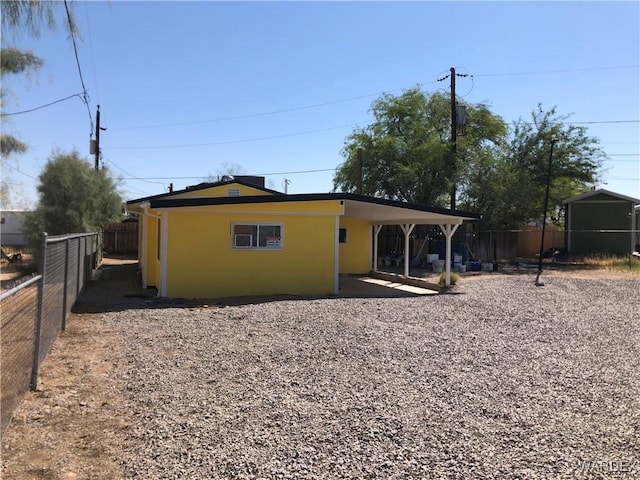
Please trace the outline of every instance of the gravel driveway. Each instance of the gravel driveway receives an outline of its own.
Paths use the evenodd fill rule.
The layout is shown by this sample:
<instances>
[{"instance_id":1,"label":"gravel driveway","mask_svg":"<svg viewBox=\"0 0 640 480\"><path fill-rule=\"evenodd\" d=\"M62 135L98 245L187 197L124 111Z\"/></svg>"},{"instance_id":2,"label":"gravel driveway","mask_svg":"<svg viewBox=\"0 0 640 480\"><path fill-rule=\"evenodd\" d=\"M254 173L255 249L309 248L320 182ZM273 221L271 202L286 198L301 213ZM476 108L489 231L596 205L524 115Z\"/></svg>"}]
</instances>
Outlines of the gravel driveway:
<instances>
[{"instance_id":1,"label":"gravel driveway","mask_svg":"<svg viewBox=\"0 0 640 480\"><path fill-rule=\"evenodd\" d=\"M102 314L106 327L122 335L125 347L114 361L118 378L126 388L127 406L134 420L123 441L119 461L126 478L253 479L303 479L356 478L395 479L444 478L633 478L640 476L640 282L637 278L605 280L547 277L545 288L535 288L531 275L498 275L461 283L456 294L407 298L362 298L285 301L219 308L201 307L131 309Z\"/></svg>"}]
</instances>

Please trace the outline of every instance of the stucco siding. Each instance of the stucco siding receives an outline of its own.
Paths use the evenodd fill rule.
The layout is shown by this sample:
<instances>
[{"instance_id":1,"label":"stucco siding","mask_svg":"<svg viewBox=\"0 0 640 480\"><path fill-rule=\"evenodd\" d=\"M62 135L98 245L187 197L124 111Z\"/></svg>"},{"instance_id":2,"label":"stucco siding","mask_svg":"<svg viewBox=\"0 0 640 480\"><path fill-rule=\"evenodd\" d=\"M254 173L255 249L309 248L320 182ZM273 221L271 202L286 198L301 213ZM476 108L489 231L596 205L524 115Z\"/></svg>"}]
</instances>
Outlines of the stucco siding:
<instances>
[{"instance_id":1,"label":"stucco siding","mask_svg":"<svg viewBox=\"0 0 640 480\"><path fill-rule=\"evenodd\" d=\"M230 185L224 185L201 189L198 189L190 191L182 192L167 198L174 198L178 199L183 198L200 198L223 197L229 196L229 190L238 190L240 196L246 196L269 195L269 193L257 188L239 184L232 184Z\"/></svg>"},{"instance_id":2,"label":"stucco siding","mask_svg":"<svg viewBox=\"0 0 640 480\"><path fill-rule=\"evenodd\" d=\"M290 213L286 215L224 212L220 213L210 213L170 211L169 218L166 297L213 298L232 296L280 294L326 294L333 292L334 276L335 215L309 215ZM282 248L273 250L233 248L232 227L234 223L278 224L282 226Z\"/></svg>"},{"instance_id":3,"label":"stucco siding","mask_svg":"<svg viewBox=\"0 0 640 480\"><path fill-rule=\"evenodd\" d=\"M339 243L339 274L363 274L368 273L371 269L371 226L369 222L342 217L340 221L340 228L346 228L346 243Z\"/></svg>"}]
</instances>

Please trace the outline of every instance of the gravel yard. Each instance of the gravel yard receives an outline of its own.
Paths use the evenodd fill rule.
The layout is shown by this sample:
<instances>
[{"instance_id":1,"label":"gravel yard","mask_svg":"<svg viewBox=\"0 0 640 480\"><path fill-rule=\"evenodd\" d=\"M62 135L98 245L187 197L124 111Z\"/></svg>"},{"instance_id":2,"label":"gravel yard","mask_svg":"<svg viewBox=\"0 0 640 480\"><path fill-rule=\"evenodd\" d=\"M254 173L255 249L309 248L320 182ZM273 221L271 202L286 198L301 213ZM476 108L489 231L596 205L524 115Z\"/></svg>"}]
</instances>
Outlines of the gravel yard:
<instances>
[{"instance_id":1,"label":"gravel yard","mask_svg":"<svg viewBox=\"0 0 640 480\"><path fill-rule=\"evenodd\" d=\"M392 479L445 478L638 478L640 472L640 278L591 279L545 276L546 287L534 288L532 275L495 275L462 282L452 294L426 297L293 300L223 307L211 305L172 306L162 303L91 314L114 341L113 348L103 349L104 361L114 367L102 377L104 396L113 389L121 398L116 409L126 427L112 431L106 447L122 478L249 479L316 479L351 478ZM3 463L9 475L16 442L10 428L7 436L14 449Z\"/></svg>"}]
</instances>

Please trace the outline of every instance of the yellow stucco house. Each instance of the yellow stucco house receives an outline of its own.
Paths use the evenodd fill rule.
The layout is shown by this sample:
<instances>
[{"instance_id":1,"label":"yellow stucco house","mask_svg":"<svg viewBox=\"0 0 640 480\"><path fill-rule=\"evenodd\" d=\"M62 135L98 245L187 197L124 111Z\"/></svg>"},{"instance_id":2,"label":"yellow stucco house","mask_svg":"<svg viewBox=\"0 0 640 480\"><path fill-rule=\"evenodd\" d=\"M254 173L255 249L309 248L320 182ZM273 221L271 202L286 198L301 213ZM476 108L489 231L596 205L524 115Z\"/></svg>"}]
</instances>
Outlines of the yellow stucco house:
<instances>
[{"instance_id":1,"label":"yellow stucco house","mask_svg":"<svg viewBox=\"0 0 640 480\"><path fill-rule=\"evenodd\" d=\"M400 224L405 234L405 251L408 251L409 235L416 224L439 224L446 236L448 248L454 231L465 220L477 219L479 215L347 193L305 194L286 194L265 188L263 177L236 177L220 182L199 184L183 190L127 201L127 210L139 218L139 259L144 287L156 287L160 297L183 298L217 298L233 296L285 294L310 295L338 294L340 274L364 274L376 269L377 235L384 224ZM405 260L405 277L408 273L408 256Z\"/></svg>"}]
</instances>

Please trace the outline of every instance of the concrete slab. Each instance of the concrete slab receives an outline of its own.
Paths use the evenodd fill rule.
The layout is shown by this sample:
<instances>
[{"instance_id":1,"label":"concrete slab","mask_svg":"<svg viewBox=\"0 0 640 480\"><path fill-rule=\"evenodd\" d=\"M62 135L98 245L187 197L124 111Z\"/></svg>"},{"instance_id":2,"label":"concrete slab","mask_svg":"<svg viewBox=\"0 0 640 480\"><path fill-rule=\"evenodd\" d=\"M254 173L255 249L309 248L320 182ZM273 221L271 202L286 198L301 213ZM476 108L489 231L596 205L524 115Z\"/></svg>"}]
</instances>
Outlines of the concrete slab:
<instances>
[{"instance_id":1,"label":"concrete slab","mask_svg":"<svg viewBox=\"0 0 640 480\"><path fill-rule=\"evenodd\" d=\"M403 291L416 294L417 295L429 295L438 294L438 292L436 291L424 288L400 283L393 282L381 279L366 277L360 279L361 281L369 283Z\"/></svg>"},{"instance_id":2,"label":"concrete slab","mask_svg":"<svg viewBox=\"0 0 640 480\"><path fill-rule=\"evenodd\" d=\"M429 289L395 282L383 279L374 278L366 276L346 276L340 276L339 292L339 296L346 297L356 297L360 296L369 297L401 297L412 296L433 295L439 292Z\"/></svg>"}]
</instances>

